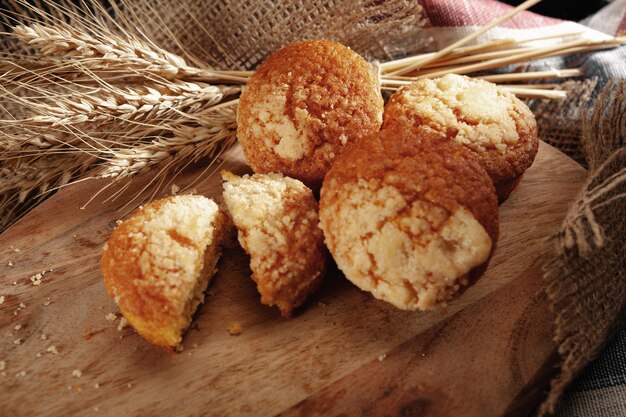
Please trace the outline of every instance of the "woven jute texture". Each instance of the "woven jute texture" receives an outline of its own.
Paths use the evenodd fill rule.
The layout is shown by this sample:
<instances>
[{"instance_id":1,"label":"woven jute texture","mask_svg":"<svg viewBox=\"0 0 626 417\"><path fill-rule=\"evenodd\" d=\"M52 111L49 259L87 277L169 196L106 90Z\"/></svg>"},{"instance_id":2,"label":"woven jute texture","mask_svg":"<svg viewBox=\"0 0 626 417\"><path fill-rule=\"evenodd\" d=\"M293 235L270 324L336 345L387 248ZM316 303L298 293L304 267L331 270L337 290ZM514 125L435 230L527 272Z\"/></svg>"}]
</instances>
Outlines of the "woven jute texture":
<instances>
[{"instance_id":1,"label":"woven jute texture","mask_svg":"<svg viewBox=\"0 0 626 417\"><path fill-rule=\"evenodd\" d=\"M181 45L212 67L218 69L253 69L269 54L288 43L299 40L323 38L338 41L350 47L368 59L386 59L423 50L428 42L421 34L425 21L421 7L416 0L398 0L354 2L349 1L309 0L277 1L271 0L227 0L217 1L195 0L176 0L168 3L167 14L150 2L142 1L128 3L135 14L143 17L136 22L161 46L173 52L181 53ZM163 28L170 28L178 42Z\"/></svg>"},{"instance_id":2,"label":"woven jute texture","mask_svg":"<svg viewBox=\"0 0 626 417\"><path fill-rule=\"evenodd\" d=\"M556 245L554 256L546 266L545 280L547 293L555 313L555 336L561 361L559 373L552 382L550 395L541 408L540 414L553 411L559 397L570 382L600 350L613 333L623 326L626 316L626 197L626 82L616 80L609 83L590 106L583 112L580 125L582 131L581 146L589 167L590 175L584 187L570 209L555 240Z\"/></svg>"}]
</instances>

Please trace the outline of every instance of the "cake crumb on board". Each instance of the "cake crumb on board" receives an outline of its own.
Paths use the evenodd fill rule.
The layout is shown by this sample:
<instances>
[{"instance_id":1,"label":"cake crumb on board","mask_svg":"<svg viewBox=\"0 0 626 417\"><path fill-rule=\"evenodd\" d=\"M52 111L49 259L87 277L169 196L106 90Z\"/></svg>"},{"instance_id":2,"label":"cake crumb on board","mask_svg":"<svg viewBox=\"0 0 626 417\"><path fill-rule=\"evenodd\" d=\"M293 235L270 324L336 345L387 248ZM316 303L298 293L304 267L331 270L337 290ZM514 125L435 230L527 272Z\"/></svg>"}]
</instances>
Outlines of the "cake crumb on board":
<instances>
[{"instance_id":1,"label":"cake crumb on board","mask_svg":"<svg viewBox=\"0 0 626 417\"><path fill-rule=\"evenodd\" d=\"M243 329L240 323L236 322L233 322L228 328L228 333L232 336L240 335L242 333Z\"/></svg>"}]
</instances>

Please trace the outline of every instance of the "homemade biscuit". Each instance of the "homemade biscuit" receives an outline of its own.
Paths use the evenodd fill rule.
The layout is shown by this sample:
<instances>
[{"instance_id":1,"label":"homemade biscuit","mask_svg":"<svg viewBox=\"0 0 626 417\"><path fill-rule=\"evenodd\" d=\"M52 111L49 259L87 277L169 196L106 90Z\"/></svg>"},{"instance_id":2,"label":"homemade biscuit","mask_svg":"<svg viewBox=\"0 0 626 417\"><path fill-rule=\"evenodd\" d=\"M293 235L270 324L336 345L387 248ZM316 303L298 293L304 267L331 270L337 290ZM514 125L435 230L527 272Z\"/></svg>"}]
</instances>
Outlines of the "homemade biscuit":
<instances>
[{"instance_id":1,"label":"homemade biscuit","mask_svg":"<svg viewBox=\"0 0 626 417\"><path fill-rule=\"evenodd\" d=\"M371 67L360 55L338 43L320 39L289 44L273 54L257 69L246 86L241 96L238 109L238 137L249 165L258 173L280 172L286 175L300 180L311 187L319 187L332 162L342 151L347 144L362 136L380 129L384 105L377 76Z\"/></svg>"},{"instance_id":2,"label":"homemade biscuit","mask_svg":"<svg viewBox=\"0 0 626 417\"><path fill-rule=\"evenodd\" d=\"M105 286L128 322L139 334L153 344L172 350L181 342L183 333L189 325L193 314L204 299L204 291L215 272L220 253L220 243L224 227L224 217L216 203L205 197L194 195L182 195L154 201L137 211L114 230L104 247L101 263Z\"/></svg>"},{"instance_id":3,"label":"homemade biscuit","mask_svg":"<svg viewBox=\"0 0 626 417\"><path fill-rule=\"evenodd\" d=\"M311 191L301 182L278 173L247 175L240 177L229 172L223 172L224 186L224 201L238 231L238 238L243 248L250 256L250 268L263 304L278 307L285 318L291 317L293 309L303 304L307 297L318 288L326 269L326 250L324 246L322 232L319 228L318 206Z\"/></svg>"},{"instance_id":4,"label":"homemade biscuit","mask_svg":"<svg viewBox=\"0 0 626 417\"><path fill-rule=\"evenodd\" d=\"M391 128L368 136L351 146L336 160L323 183L320 202L320 221L326 243L338 266L348 279L363 290L402 309L424 310L445 304L456 297L482 274L493 251L498 237L498 205L493 183L480 165L466 149L456 143L439 140L435 134L402 128Z\"/></svg>"},{"instance_id":5,"label":"homemade biscuit","mask_svg":"<svg viewBox=\"0 0 626 417\"><path fill-rule=\"evenodd\" d=\"M489 82L458 75L451 74L437 79L423 79L399 89L390 99L385 109L383 129L395 126L410 126L453 140L464 146L473 153L492 179L500 201L504 201L519 182L526 169L531 166L537 153L538 145L536 122L533 114L523 102L510 93Z\"/></svg>"}]
</instances>

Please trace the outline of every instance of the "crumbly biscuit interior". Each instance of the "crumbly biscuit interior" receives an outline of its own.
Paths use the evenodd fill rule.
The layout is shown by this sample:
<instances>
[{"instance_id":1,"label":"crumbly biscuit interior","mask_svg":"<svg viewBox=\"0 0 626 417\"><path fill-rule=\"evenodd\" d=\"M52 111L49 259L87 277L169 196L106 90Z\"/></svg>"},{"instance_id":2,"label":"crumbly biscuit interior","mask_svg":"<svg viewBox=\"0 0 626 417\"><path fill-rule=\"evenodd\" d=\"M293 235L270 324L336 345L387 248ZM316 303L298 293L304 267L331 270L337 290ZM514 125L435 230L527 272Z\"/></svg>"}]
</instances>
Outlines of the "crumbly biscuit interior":
<instances>
[{"instance_id":1,"label":"crumbly biscuit interior","mask_svg":"<svg viewBox=\"0 0 626 417\"><path fill-rule=\"evenodd\" d=\"M297 220L300 225L315 225L318 217L313 207L302 213L296 210L289 210L286 206L287 202L299 194L311 192L300 182L277 173L265 174L257 174L253 177L247 176L239 177L229 173L223 173L224 182L224 200L238 230L239 241L246 252L251 255L251 268L255 273L268 274L276 281L281 276L295 276L306 267L306 259L289 255L290 245L288 239L299 240L306 238L304 234L310 227L295 227Z\"/></svg>"},{"instance_id":2,"label":"crumbly biscuit interior","mask_svg":"<svg viewBox=\"0 0 626 417\"><path fill-rule=\"evenodd\" d=\"M437 206L422 200L407 202L398 189L393 186L383 184L378 180L360 180L358 182L343 184L341 205L332 208L332 218L321 225L325 230L326 241L334 255L339 267L349 279L362 289L372 292L375 297L387 301L401 309L428 309L452 299L458 290L467 284L464 280L468 272L488 259L492 244L491 239L483 227L465 207L461 206L452 214ZM330 187L338 186L331 183Z\"/></svg>"},{"instance_id":3,"label":"crumbly biscuit interior","mask_svg":"<svg viewBox=\"0 0 626 417\"><path fill-rule=\"evenodd\" d=\"M156 342L164 345L175 346L180 343L184 330L189 326L193 314L204 298L204 292L215 271L220 252L220 239L222 224L222 216L216 203L204 197L192 196L180 196L167 200L157 207L148 206L144 208L142 215L129 219L127 238L131 240L130 248L139 263L140 275L133 280L132 284L140 294L154 294L167 301L161 305L162 310L171 318L168 322L151 322L150 318L126 308L123 294L115 296L130 323L140 332L144 331L162 339Z\"/></svg>"}]
</instances>

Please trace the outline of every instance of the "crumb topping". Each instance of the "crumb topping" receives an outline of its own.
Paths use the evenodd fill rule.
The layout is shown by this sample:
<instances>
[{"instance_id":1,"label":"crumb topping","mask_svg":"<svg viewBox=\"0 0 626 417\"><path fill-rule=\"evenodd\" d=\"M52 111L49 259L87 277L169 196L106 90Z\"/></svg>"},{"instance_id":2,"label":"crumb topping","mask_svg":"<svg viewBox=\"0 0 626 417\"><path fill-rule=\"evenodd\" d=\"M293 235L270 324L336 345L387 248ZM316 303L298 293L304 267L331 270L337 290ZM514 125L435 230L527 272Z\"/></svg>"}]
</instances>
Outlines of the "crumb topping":
<instances>
[{"instance_id":1,"label":"crumb topping","mask_svg":"<svg viewBox=\"0 0 626 417\"><path fill-rule=\"evenodd\" d=\"M385 126L400 122L417 125L424 129L439 133L478 151L496 149L503 154L509 145L514 145L520 137L516 123L524 123L516 114L518 98L488 82L454 74L450 74L441 78L420 80L416 83L402 88L393 96L387 108L388 112L385 116Z\"/></svg>"}]
</instances>

